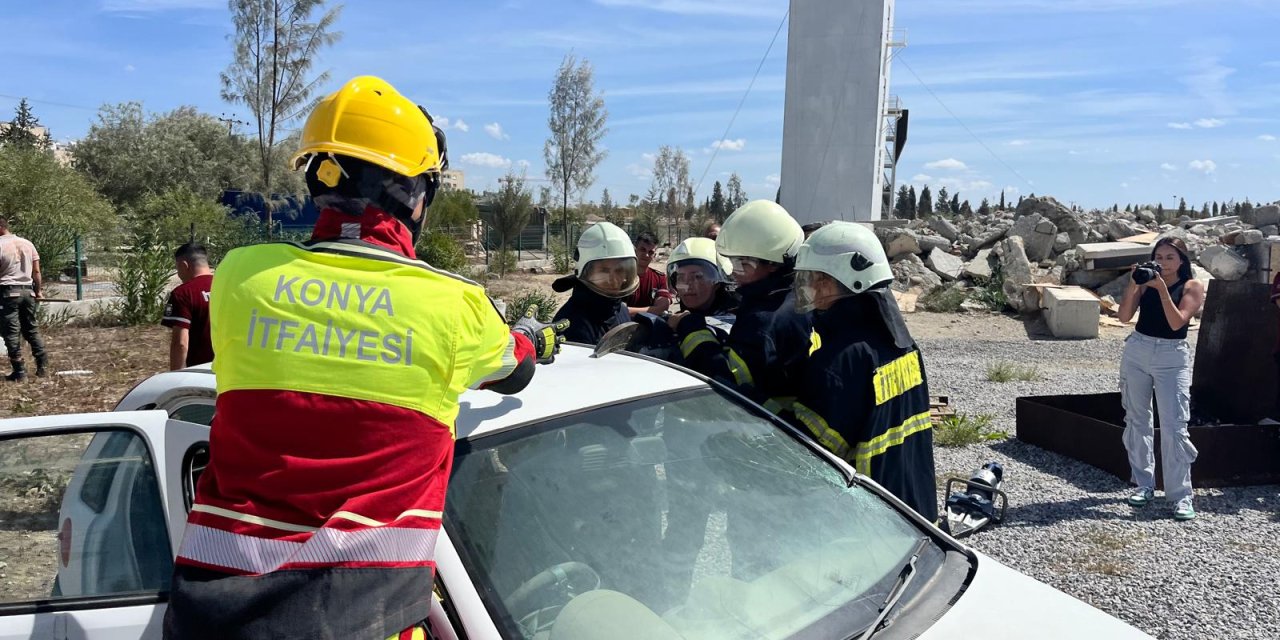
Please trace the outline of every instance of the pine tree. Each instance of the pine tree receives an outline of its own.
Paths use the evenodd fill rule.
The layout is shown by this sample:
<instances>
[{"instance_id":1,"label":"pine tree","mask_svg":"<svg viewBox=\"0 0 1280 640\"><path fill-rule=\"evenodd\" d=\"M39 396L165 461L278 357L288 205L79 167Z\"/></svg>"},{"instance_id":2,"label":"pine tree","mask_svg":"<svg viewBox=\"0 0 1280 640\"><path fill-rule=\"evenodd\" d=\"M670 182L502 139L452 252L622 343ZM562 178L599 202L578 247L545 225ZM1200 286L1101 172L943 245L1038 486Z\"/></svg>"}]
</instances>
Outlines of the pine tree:
<instances>
[{"instance_id":1,"label":"pine tree","mask_svg":"<svg viewBox=\"0 0 1280 640\"><path fill-rule=\"evenodd\" d=\"M1219 205L1216 201L1212 203L1212 212L1211 214L1213 218L1219 216Z\"/></svg>"},{"instance_id":2,"label":"pine tree","mask_svg":"<svg viewBox=\"0 0 1280 640\"><path fill-rule=\"evenodd\" d=\"M1024 198L1022 197L1024 196L1019 195L1017 206L1020 206L1022 203Z\"/></svg>"},{"instance_id":3,"label":"pine tree","mask_svg":"<svg viewBox=\"0 0 1280 640\"><path fill-rule=\"evenodd\" d=\"M1179 207L1177 213L1180 218L1188 215L1188 211L1185 199L1180 197Z\"/></svg>"},{"instance_id":4,"label":"pine tree","mask_svg":"<svg viewBox=\"0 0 1280 640\"><path fill-rule=\"evenodd\" d=\"M960 214L961 210L960 202L958 197L958 193L953 194L949 207L951 215L956 215Z\"/></svg>"},{"instance_id":5,"label":"pine tree","mask_svg":"<svg viewBox=\"0 0 1280 640\"><path fill-rule=\"evenodd\" d=\"M1126 213L1132 213L1133 209L1131 204L1127 204L1125 210Z\"/></svg>"},{"instance_id":6,"label":"pine tree","mask_svg":"<svg viewBox=\"0 0 1280 640\"><path fill-rule=\"evenodd\" d=\"M910 208L911 218L916 218L917 206L917 195L913 185L909 187L909 199L908 203Z\"/></svg>"},{"instance_id":7,"label":"pine tree","mask_svg":"<svg viewBox=\"0 0 1280 640\"><path fill-rule=\"evenodd\" d=\"M909 200L910 195L908 185L904 184L899 189L897 193L897 199L893 210L895 218L904 219L909 219L914 217L914 208Z\"/></svg>"},{"instance_id":8,"label":"pine tree","mask_svg":"<svg viewBox=\"0 0 1280 640\"><path fill-rule=\"evenodd\" d=\"M1003 189L1000 194L1000 199L998 207L1000 211L1006 209L1005 193Z\"/></svg>"},{"instance_id":9,"label":"pine tree","mask_svg":"<svg viewBox=\"0 0 1280 640\"><path fill-rule=\"evenodd\" d=\"M51 149L52 143L48 133L39 131L42 127L33 112L26 98L22 98L17 108L14 119L8 123L4 128L0 128L0 145L12 146L16 148L47 150Z\"/></svg>"},{"instance_id":10,"label":"pine tree","mask_svg":"<svg viewBox=\"0 0 1280 640\"><path fill-rule=\"evenodd\" d=\"M1239 210L1238 215L1244 216L1248 216L1252 212L1254 207L1248 198L1244 198L1246 199L1239 206Z\"/></svg>"},{"instance_id":11,"label":"pine tree","mask_svg":"<svg viewBox=\"0 0 1280 640\"><path fill-rule=\"evenodd\" d=\"M936 203L934 205L934 212L944 216L950 214L950 201L948 193L945 187L941 187L938 192Z\"/></svg>"},{"instance_id":12,"label":"pine tree","mask_svg":"<svg viewBox=\"0 0 1280 640\"><path fill-rule=\"evenodd\" d=\"M717 180L714 184L712 194L708 206L709 213L718 223L722 223L727 216L726 202L721 183Z\"/></svg>"},{"instance_id":13,"label":"pine tree","mask_svg":"<svg viewBox=\"0 0 1280 640\"><path fill-rule=\"evenodd\" d=\"M958 213L960 215L969 216L973 215L973 210L972 212L971 206L968 200L966 200L960 205Z\"/></svg>"},{"instance_id":14,"label":"pine tree","mask_svg":"<svg viewBox=\"0 0 1280 640\"><path fill-rule=\"evenodd\" d=\"M932 195L927 184L921 190L917 205L917 218L923 219L931 216L933 212L933 206Z\"/></svg>"},{"instance_id":15,"label":"pine tree","mask_svg":"<svg viewBox=\"0 0 1280 640\"><path fill-rule=\"evenodd\" d=\"M1156 215L1158 222L1165 222L1165 212L1161 203L1157 205Z\"/></svg>"},{"instance_id":16,"label":"pine tree","mask_svg":"<svg viewBox=\"0 0 1280 640\"><path fill-rule=\"evenodd\" d=\"M990 206L988 198L984 197L981 202L979 208L977 212L980 215L988 215L991 211Z\"/></svg>"},{"instance_id":17,"label":"pine tree","mask_svg":"<svg viewBox=\"0 0 1280 640\"><path fill-rule=\"evenodd\" d=\"M1200 218L1205 218L1209 217L1210 213L1209 205L1208 203L1204 203L1200 212Z\"/></svg>"}]
</instances>

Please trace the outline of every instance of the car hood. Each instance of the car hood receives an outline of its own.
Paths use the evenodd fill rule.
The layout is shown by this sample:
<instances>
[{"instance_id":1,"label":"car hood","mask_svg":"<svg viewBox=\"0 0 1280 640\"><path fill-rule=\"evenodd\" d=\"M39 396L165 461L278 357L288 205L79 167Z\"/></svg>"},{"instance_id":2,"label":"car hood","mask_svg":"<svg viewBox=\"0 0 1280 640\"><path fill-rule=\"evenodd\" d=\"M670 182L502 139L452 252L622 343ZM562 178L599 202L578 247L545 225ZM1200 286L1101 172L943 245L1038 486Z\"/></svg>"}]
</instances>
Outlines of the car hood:
<instances>
[{"instance_id":1,"label":"car hood","mask_svg":"<svg viewBox=\"0 0 1280 640\"><path fill-rule=\"evenodd\" d=\"M1024 640L1028 638L1047 640L1090 638L1106 638L1110 640L1147 639L1153 638L1120 620L1073 597L1012 569L983 554L978 554L978 570L967 590L944 616L920 636L920 640Z\"/></svg>"}]
</instances>

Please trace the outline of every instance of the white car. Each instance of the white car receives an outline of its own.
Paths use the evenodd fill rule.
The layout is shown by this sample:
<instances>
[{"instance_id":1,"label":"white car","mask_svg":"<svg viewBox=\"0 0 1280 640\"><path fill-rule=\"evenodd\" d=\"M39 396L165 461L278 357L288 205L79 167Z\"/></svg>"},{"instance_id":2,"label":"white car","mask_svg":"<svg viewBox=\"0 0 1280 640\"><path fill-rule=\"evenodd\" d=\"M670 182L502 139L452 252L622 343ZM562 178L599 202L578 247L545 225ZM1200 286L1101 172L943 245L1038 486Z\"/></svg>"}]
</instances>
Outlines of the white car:
<instances>
[{"instance_id":1,"label":"white car","mask_svg":"<svg viewBox=\"0 0 1280 640\"><path fill-rule=\"evenodd\" d=\"M430 625L435 638L645 639L816 638L921 638L932 640L1043 638L1148 638L1123 622L964 546L915 514L875 484L755 405L691 372L648 358L621 353L593 359L590 349L571 345L520 394L509 396L474 390L463 395L444 531L437 546L438 572ZM114 412L0 420L0 523L0 559L0 638L159 639L172 564L198 476L208 459L207 437L214 403L214 377L207 367L155 375L131 390Z\"/></svg>"}]
</instances>

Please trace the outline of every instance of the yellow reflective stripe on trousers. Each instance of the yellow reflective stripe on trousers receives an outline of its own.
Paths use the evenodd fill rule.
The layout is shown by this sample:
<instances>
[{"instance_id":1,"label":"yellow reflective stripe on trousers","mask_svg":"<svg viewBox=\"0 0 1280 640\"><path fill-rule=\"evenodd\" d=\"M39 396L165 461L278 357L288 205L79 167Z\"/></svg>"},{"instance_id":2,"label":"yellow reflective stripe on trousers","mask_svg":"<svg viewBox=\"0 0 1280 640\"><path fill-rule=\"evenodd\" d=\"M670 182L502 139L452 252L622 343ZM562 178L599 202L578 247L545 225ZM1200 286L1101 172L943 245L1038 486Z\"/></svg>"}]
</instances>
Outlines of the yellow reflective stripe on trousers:
<instances>
[{"instance_id":1,"label":"yellow reflective stripe on trousers","mask_svg":"<svg viewBox=\"0 0 1280 640\"><path fill-rule=\"evenodd\" d=\"M875 370L874 379L874 386L877 406L881 405L915 387L922 384L923 380L918 351L913 351Z\"/></svg>"},{"instance_id":2,"label":"yellow reflective stripe on trousers","mask_svg":"<svg viewBox=\"0 0 1280 640\"><path fill-rule=\"evenodd\" d=\"M733 349L729 348L726 353L730 369L738 385L743 386L754 385L753 378L748 366L742 359Z\"/></svg>"},{"instance_id":3,"label":"yellow reflective stripe on trousers","mask_svg":"<svg viewBox=\"0 0 1280 640\"><path fill-rule=\"evenodd\" d=\"M914 434L932 428L928 411L912 416L900 424L889 429L884 433L866 442L858 443L854 459L855 469L864 475L870 475L872 459L876 456L883 454L891 447L901 445L906 438Z\"/></svg>"},{"instance_id":4,"label":"yellow reflective stripe on trousers","mask_svg":"<svg viewBox=\"0 0 1280 640\"><path fill-rule=\"evenodd\" d=\"M720 344L711 331L707 329L701 329L691 333L683 339L680 346L682 355L687 358L697 347L707 343Z\"/></svg>"},{"instance_id":5,"label":"yellow reflective stripe on trousers","mask_svg":"<svg viewBox=\"0 0 1280 640\"><path fill-rule=\"evenodd\" d=\"M839 433L832 429L822 417L814 411L801 403L796 402L792 405L796 417L823 446L836 455L843 458L848 454L850 448L847 442Z\"/></svg>"}]
</instances>

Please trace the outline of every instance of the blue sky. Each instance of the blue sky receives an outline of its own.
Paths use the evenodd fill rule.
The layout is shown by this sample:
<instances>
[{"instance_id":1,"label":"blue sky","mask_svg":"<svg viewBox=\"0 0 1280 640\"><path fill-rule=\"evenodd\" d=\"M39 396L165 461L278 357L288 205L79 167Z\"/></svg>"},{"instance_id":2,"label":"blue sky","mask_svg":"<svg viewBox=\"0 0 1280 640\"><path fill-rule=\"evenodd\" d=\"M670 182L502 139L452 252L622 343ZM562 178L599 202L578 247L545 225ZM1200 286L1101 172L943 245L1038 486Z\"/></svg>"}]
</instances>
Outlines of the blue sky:
<instances>
[{"instance_id":1,"label":"blue sky","mask_svg":"<svg viewBox=\"0 0 1280 640\"><path fill-rule=\"evenodd\" d=\"M981 198L1036 192L1089 207L1123 203L1244 199L1269 202L1280 198L1280 49L1274 45L1280 2L1263 0L898 0L895 20L910 42L894 61L890 88L911 111L911 129L898 180L957 190L976 207ZM570 51L592 62L609 111L608 155L588 196L594 200L606 186L617 201L647 191L649 155L661 144L680 146L690 155L693 180L707 173L698 197L709 195L712 182L736 170L750 196L772 197L780 167L787 30L783 30L712 165L710 149L721 137L788 6L786 0L399 1L350 1L338 23L345 37L319 60L332 74L329 91L353 75L378 74L449 121L450 155L473 189L488 186L509 166L528 166L529 177L542 177L547 93L562 57ZM6 7L0 50L0 118L9 119L19 96L27 96L58 141L83 136L101 103L139 100L149 111L165 111L184 104L249 120L245 108L222 103L217 76L230 60L228 12L224 0L47 0Z\"/></svg>"}]
</instances>

